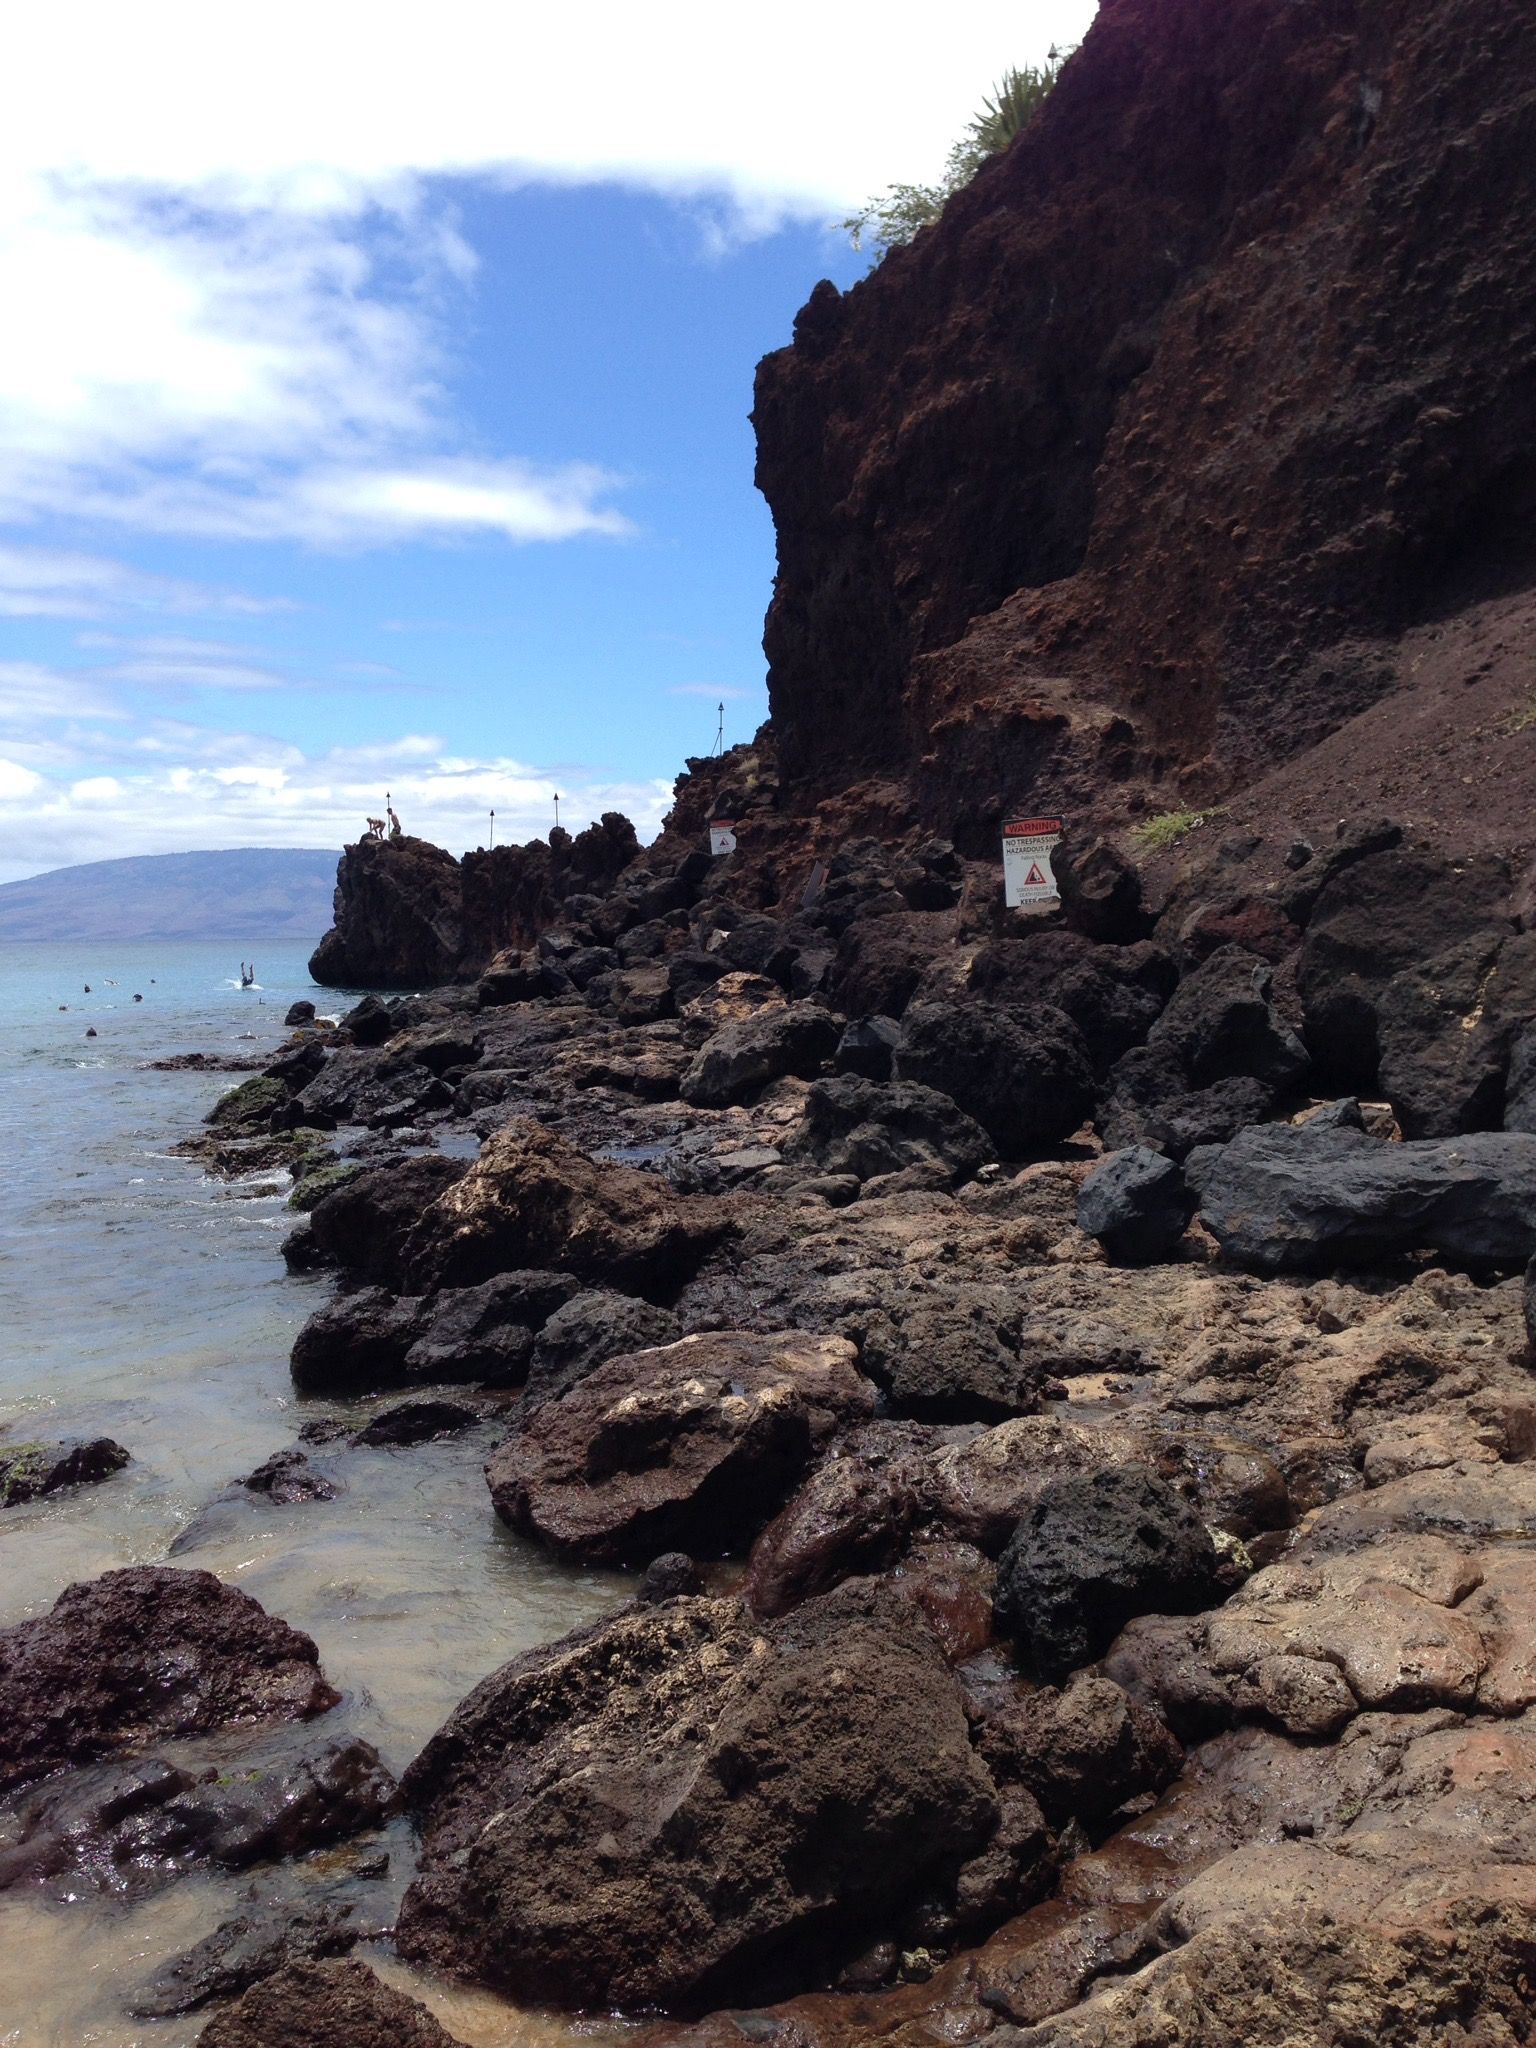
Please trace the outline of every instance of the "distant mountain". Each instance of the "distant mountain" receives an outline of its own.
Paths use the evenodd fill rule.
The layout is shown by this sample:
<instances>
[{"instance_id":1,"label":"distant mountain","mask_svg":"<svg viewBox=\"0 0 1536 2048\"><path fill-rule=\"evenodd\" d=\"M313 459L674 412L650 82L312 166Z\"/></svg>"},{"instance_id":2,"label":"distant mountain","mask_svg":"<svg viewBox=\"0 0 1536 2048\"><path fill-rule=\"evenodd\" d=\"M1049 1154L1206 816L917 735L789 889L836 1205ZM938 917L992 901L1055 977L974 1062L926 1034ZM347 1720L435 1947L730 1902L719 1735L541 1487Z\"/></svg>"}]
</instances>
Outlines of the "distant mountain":
<instances>
[{"instance_id":1,"label":"distant mountain","mask_svg":"<svg viewBox=\"0 0 1536 2048\"><path fill-rule=\"evenodd\" d=\"M48 940L228 939L287 938L316 941L331 924L338 852L323 849L247 848L106 860L63 868L0 886L0 941Z\"/></svg>"}]
</instances>

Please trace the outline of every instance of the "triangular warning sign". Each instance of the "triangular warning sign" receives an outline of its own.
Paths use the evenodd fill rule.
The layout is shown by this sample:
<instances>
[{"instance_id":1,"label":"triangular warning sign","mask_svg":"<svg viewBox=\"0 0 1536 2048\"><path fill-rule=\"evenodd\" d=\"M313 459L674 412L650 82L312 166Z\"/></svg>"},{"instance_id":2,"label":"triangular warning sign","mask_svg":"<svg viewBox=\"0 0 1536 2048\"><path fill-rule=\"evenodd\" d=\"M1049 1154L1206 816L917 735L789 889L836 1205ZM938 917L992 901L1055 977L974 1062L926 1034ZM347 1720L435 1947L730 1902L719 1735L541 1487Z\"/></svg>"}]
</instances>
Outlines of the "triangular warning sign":
<instances>
[{"instance_id":1,"label":"triangular warning sign","mask_svg":"<svg viewBox=\"0 0 1536 2048\"><path fill-rule=\"evenodd\" d=\"M1048 886L1046 878L1041 871L1038 862L1033 862L1025 881L1024 886Z\"/></svg>"}]
</instances>

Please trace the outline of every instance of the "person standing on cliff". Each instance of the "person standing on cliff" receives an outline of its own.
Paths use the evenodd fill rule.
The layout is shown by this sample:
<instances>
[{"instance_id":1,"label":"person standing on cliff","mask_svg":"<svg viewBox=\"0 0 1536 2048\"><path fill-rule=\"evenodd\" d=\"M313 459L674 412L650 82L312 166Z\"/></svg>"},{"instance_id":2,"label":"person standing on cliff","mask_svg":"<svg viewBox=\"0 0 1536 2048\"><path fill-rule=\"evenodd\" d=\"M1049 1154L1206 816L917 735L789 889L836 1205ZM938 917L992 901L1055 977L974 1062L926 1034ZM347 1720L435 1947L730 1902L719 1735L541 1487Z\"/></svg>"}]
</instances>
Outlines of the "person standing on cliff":
<instances>
[{"instance_id":1,"label":"person standing on cliff","mask_svg":"<svg viewBox=\"0 0 1536 2048\"><path fill-rule=\"evenodd\" d=\"M390 837L397 840L403 836L402 829L398 816L391 804L387 804L386 808L390 827Z\"/></svg>"}]
</instances>

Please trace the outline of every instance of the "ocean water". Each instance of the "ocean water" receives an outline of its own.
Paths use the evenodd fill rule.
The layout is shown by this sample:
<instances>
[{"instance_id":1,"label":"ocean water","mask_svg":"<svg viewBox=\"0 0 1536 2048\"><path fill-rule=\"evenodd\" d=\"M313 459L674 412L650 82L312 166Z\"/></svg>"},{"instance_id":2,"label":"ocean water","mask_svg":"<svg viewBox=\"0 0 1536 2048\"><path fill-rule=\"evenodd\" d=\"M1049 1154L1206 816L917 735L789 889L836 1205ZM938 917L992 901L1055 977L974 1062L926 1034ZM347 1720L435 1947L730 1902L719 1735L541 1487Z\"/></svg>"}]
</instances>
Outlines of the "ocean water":
<instances>
[{"instance_id":1,"label":"ocean water","mask_svg":"<svg viewBox=\"0 0 1536 2048\"><path fill-rule=\"evenodd\" d=\"M333 1014L350 999L310 984L303 947L247 941L224 946L31 944L0 949L0 1439L110 1434L133 1453L129 1467L106 1482L0 1513L0 1626L45 1611L67 1584L125 1564L166 1561L211 1569L317 1639L325 1669L346 1699L319 1728L358 1729L399 1769L474 1683L512 1655L610 1609L625 1591L617 1578L554 1565L493 1517L480 1467L485 1445L473 1439L351 1455L337 1502L208 1508L224 1487L291 1441L301 1420L351 1408L296 1400L285 1365L295 1328L328 1294L324 1277L287 1275L277 1248L293 1221L284 1173L224 1184L170 1150L240 1076L147 1070L146 1062L185 1051L262 1052L282 1038L284 1011L301 994ZM167 2023L129 2020L123 2001L149 1969L213 1927L251 1880L189 1876L142 1902L90 1894L67 1904L19 1888L0 1895L0 2043L5 2048L176 2048L195 2039L207 2014ZM426 1998L470 2048L562 2038L568 2027L389 1968L387 1974ZM254 954L257 986L238 987L239 960Z\"/></svg>"}]
</instances>

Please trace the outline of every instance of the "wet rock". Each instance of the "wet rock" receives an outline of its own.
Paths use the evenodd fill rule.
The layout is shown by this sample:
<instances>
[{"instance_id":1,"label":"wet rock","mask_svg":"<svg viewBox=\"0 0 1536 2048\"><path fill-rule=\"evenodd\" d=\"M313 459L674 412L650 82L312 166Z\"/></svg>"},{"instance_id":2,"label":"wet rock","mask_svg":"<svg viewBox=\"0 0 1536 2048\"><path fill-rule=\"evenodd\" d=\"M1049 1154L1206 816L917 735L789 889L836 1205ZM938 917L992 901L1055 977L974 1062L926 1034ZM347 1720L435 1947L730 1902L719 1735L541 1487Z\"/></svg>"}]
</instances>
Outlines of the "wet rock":
<instances>
[{"instance_id":1,"label":"wet rock","mask_svg":"<svg viewBox=\"0 0 1536 2048\"><path fill-rule=\"evenodd\" d=\"M1228 1258L1262 1272L1321 1271L1376 1262L1425 1249L1471 1269L1524 1265L1536 1244L1536 1137L1523 1133L1475 1133L1462 1138L1391 1144L1349 1127L1316 1123L1257 1127L1241 1133L1205 1170L1200 1215Z\"/></svg>"},{"instance_id":2,"label":"wet rock","mask_svg":"<svg viewBox=\"0 0 1536 2048\"><path fill-rule=\"evenodd\" d=\"M460 1433L476 1425L480 1418L475 1410L457 1402L425 1398L398 1403L380 1412L353 1435L352 1442L361 1446L405 1447Z\"/></svg>"},{"instance_id":3,"label":"wet rock","mask_svg":"<svg viewBox=\"0 0 1536 2048\"><path fill-rule=\"evenodd\" d=\"M292 1756L234 1757L205 1766L161 1758L90 1766L51 1781L19 1800L10 1839L0 1851L0 1890L24 1882L71 1889L83 1883L115 1892L148 1885L190 1868L207 1864L233 1869L305 1853L383 1824L393 1809L397 1786L372 1745L355 1738L334 1740Z\"/></svg>"},{"instance_id":4,"label":"wet rock","mask_svg":"<svg viewBox=\"0 0 1536 2048\"><path fill-rule=\"evenodd\" d=\"M799 1491L759 1535L749 1556L745 1594L755 1612L773 1618L853 1576L889 1569L904 1553L919 1512L919 1467L912 1455L879 1462L855 1452L826 1458L815 1468Z\"/></svg>"},{"instance_id":5,"label":"wet rock","mask_svg":"<svg viewBox=\"0 0 1536 2048\"><path fill-rule=\"evenodd\" d=\"M285 1014L284 1025L290 1029L315 1023L316 1011L313 1001L301 999L294 1002Z\"/></svg>"},{"instance_id":6,"label":"wet rock","mask_svg":"<svg viewBox=\"0 0 1536 2048\"><path fill-rule=\"evenodd\" d=\"M637 1603L652 1604L679 1597L700 1595L704 1590L704 1576L699 1564L685 1552L670 1551L653 1558L641 1576L635 1595Z\"/></svg>"},{"instance_id":7,"label":"wet rock","mask_svg":"<svg viewBox=\"0 0 1536 2048\"><path fill-rule=\"evenodd\" d=\"M347 1185L364 1170L361 1165L353 1162L333 1161L302 1172L296 1180L288 1198L288 1208L307 1215L326 1196Z\"/></svg>"},{"instance_id":8,"label":"wet rock","mask_svg":"<svg viewBox=\"0 0 1536 2048\"><path fill-rule=\"evenodd\" d=\"M398 1027L392 1006L376 995L369 994L342 1017L342 1026L356 1046L368 1048L377 1047L391 1037Z\"/></svg>"},{"instance_id":9,"label":"wet rock","mask_svg":"<svg viewBox=\"0 0 1536 2048\"><path fill-rule=\"evenodd\" d=\"M1065 1014L1048 1005L1009 1008L978 1002L923 1002L906 1011L894 1068L899 1078L945 1093L986 1131L1003 1157L1023 1158L1056 1145L1078 1128L1092 1108L1093 1081L1080 1034Z\"/></svg>"},{"instance_id":10,"label":"wet rock","mask_svg":"<svg viewBox=\"0 0 1536 2048\"><path fill-rule=\"evenodd\" d=\"M949 1098L936 1090L909 1082L881 1085L850 1076L815 1083L807 1095L801 1122L792 1129L783 1147L785 1160L832 1174L852 1174L866 1180L914 1165L938 1166L954 1179L970 1178L996 1151L988 1134Z\"/></svg>"},{"instance_id":11,"label":"wet rock","mask_svg":"<svg viewBox=\"0 0 1536 2048\"><path fill-rule=\"evenodd\" d=\"M301 1719L322 1712L339 1698L321 1674L314 1643L208 1572L136 1566L68 1587L48 1614L0 1631L0 1791L56 1769L183 1735L201 1734L238 1722Z\"/></svg>"},{"instance_id":12,"label":"wet rock","mask_svg":"<svg viewBox=\"0 0 1536 2048\"><path fill-rule=\"evenodd\" d=\"M890 1080L895 1049L899 1039L899 1026L894 1018L876 1015L856 1020L845 1027L835 1049L834 1065L838 1073L857 1075L872 1081L884 1082Z\"/></svg>"},{"instance_id":13,"label":"wet rock","mask_svg":"<svg viewBox=\"0 0 1536 2048\"><path fill-rule=\"evenodd\" d=\"M471 1975L519 1998L598 2007L721 2003L767 1987L804 1985L868 1944L917 1892L958 1872L999 1830L1002 1803L970 1746L956 1683L917 1611L897 1594L851 1586L763 1630L735 1602L682 1600L636 1609L512 1663L474 1691L407 1773L408 1797L423 1817L424 1865L403 1906L398 1939L408 1956Z\"/></svg>"},{"instance_id":14,"label":"wet rock","mask_svg":"<svg viewBox=\"0 0 1536 2048\"><path fill-rule=\"evenodd\" d=\"M997 1612L1041 1677L1056 1681L1100 1655L1126 1621L1143 1612L1190 1613L1218 1597L1216 1553L1207 1529L1189 1504L1145 1467L1125 1466L1056 1481L1046 1488L1021 1522L999 1561Z\"/></svg>"},{"instance_id":15,"label":"wet rock","mask_svg":"<svg viewBox=\"0 0 1536 2048\"><path fill-rule=\"evenodd\" d=\"M534 1413L491 1460L486 1472L496 1510L514 1527L538 1537L559 1553L598 1561L639 1562L672 1547L712 1555L741 1546L779 1505L804 1469L814 1446L837 1425L872 1413L874 1389L856 1370L854 1347L843 1339L718 1333L608 1360Z\"/></svg>"},{"instance_id":16,"label":"wet rock","mask_svg":"<svg viewBox=\"0 0 1536 2048\"><path fill-rule=\"evenodd\" d=\"M467 1163L434 1152L363 1170L316 1202L309 1215L313 1242L320 1258L378 1284L389 1285L397 1277L404 1241L424 1210L468 1171Z\"/></svg>"},{"instance_id":17,"label":"wet rock","mask_svg":"<svg viewBox=\"0 0 1536 2048\"><path fill-rule=\"evenodd\" d=\"M681 1099L696 1107L723 1107L753 1099L769 1082L790 1074L813 1077L838 1046L839 1025L822 1006L810 1002L763 1010L726 1025L707 1040L681 1078Z\"/></svg>"},{"instance_id":18,"label":"wet rock","mask_svg":"<svg viewBox=\"0 0 1536 2048\"><path fill-rule=\"evenodd\" d=\"M367 1287L339 1296L311 1316L301 1328L291 1349L290 1368L295 1386L303 1393L344 1394L367 1393L409 1383L411 1375L405 1361L421 1329L421 1301L414 1297L400 1298L381 1288Z\"/></svg>"},{"instance_id":19,"label":"wet rock","mask_svg":"<svg viewBox=\"0 0 1536 2048\"><path fill-rule=\"evenodd\" d=\"M1112 1259L1129 1264L1143 1264L1167 1258L1181 1239L1195 1205L1178 1165L1165 1156L1140 1146L1111 1154L1087 1176L1079 1191L1077 1213L1078 1227L1101 1242Z\"/></svg>"},{"instance_id":20,"label":"wet rock","mask_svg":"<svg viewBox=\"0 0 1536 2048\"><path fill-rule=\"evenodd\" d=\"M0 1444L0 1508L19 1505L73 1485L97 1483L123 1468L130 1460L129 1451L108 1437L93 1439L74 1439L57 1442L25 1442Z\"/></svg>"},{"instance_id":21,"label":"wet rock","mask_svg":"<svg viewBox=\"0 0 1536 2048\"><path fill-rule=\"evenodd\" d=\"M296 1447L275 1453L239 1483L247 1492L270 1500L275 1504L293 1504L310 1501L327 1501L337 1498L339 1489L335 1482L314 1467L305 1453Z\"/></svg>"},{"instance_id":22,"label":"wet rock","mask_svg":"<svg viewBox=\"0 0 1536 2048\"><path fill-rule=\"evenodd\" d=\"M208 1936L158 1970L128 2001L132 2018L169 2019L200 2009L218 1999L231 1999L289 1964L343 1955L360 1941L383 1934L383 1913L369 1913L359 1901L332 1897L312 1904L293 1899L268 1902L253 1890L238 1913L222 1923Z\"/></svg>"},{"instance_id":23,"label":"wet rock","mask_svg":"<svg viewBox=\"0 0 1536 2048\"><path fill-rule=\"evenodd\" d=\"M287 1105L290 1090L282 1081L262 1075L253 1077L222 1096L203 1120L209 1125L224 1131L269 1129L274 1112Z\"/></svg>"},{"instance_id":24,"label":"wet rock","mask_svg":"<svg viewBox=\"0 0 1536 2048\"><path fill-rule=\"evenodd\" d=\"M996 1653L972 1663L961 1673L971 1712L979 1730L978 1746L998 1784L1018 1782L1028 1788L1054 1825L1075 1819L1093 1830L1100 1828L1127 1802L1160 1791L1176 1777L1184 1755L1160 1715L1097 1672L1077 1672L1062 1689L1024 1682Z\"/></svg>"},{"instance_id":25,"label":"wet rock","mask_svg":"<svg viewBox=\"0 0 1536 2048\"><path fill-rule=\"evenodd\" d=\"M653 1349L676 1341L684 1334L678 1318L670 1311L635 1297L600 1290L576 1293L548 1318L535 1344L526 1397L528 1408L566 1393L595 1368L620 1355Z\"/></svg>"},{"instance_id":26,"label":"wet rock","mask_svg":"<svg viewBox=\"0 0 1536 2048\"><path fill-rule=\"evenodd\" d=\"M715 1205L674 1195L654 1177L632 1168L595 1163L541 1124L516 1118L488 1139L468 1172L427 1208L409 1241L404 1259L407 1275L426 1287L473 1286L503 1271L533 1267L558 1269L659 1300L673 1296L733 1227Z\"/></svg>"},{"instance_id":27,"label":"wet rock","mask_svg":"<svg viewBox=\"0 0 1536 2048\"><path fill-rule=\"evenodd\" d=\"M387 1986L358 1960L296 1961L262 1978L231 2007L210 2021L199 2037L199 2048L342 2048L462 2048L420 2003Z\"/></svg>"}]
</instances>

